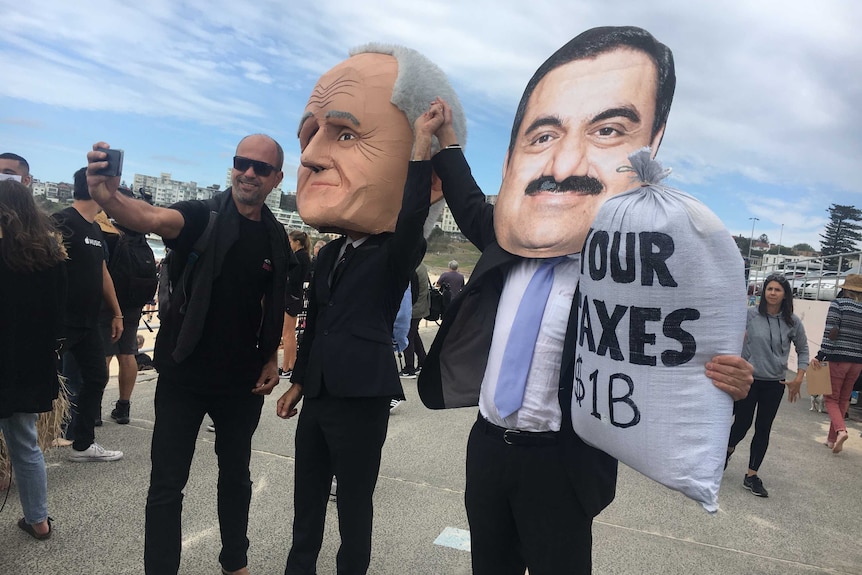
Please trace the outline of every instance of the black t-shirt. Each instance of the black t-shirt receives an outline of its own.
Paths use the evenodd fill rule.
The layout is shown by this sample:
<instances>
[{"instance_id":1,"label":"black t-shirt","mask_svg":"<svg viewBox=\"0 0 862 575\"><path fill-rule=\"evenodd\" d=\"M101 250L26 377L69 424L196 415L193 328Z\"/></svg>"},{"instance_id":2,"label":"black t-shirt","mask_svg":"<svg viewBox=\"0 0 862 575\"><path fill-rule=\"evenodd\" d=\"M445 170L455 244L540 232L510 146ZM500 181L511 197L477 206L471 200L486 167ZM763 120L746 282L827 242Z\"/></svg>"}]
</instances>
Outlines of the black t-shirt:
<instances>
[{"instance_id":1,"label":"black t-shirt","mask_svg":"<svg viewBox=\"0 0 862 575\"><path fill-rule=\"evenodd\" d=\"M66 263L68 282L68 294L63 323L67 326L82 328L96 328L101 303L103 299L103 265L105 258L103 233L96 222L88 222L74 207L69 207L52 216L63 236L68 256Z\"/></svg>"},{"instance_id":2,"label":"black t-shirt","mask_svg":"<svg viewBox=\"0 0 862 575\"><path fill-rule=\"evenodd\" d=\"M259 378L261 370L266 360L258 348L258 338L263 312L262 301L273 275L271 245L264 223L240 217L239 239L228 249L220 271L213 282L210 304L201 338L194 351L180 365L174 362L171 354L175 346L182 318L174 308L170 318L163 318L155 349L156 361L162 377L173 381L177 384L213 393L228 393L251 389ZM165 241L165 246L175 251L178 263L183 262L208 223L210 210L205 203L198 201L186 201L171 206L183 214L186 224L177 239ZM180 265L169 271L172 279L177 279Z\"/></svg>"}]
</instances>

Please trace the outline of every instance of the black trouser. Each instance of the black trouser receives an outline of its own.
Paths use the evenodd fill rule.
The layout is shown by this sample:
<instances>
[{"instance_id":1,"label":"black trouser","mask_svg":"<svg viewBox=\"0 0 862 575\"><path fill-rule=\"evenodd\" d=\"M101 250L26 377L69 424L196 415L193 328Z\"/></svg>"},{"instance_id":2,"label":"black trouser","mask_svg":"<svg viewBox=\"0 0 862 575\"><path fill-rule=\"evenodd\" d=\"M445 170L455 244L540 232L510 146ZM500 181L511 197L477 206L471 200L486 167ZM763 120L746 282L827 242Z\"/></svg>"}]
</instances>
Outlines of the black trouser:
<instances>
[{"instance_id":1,"label":"black trouser","mask_svg":"<svg viewBox=\"0 0 862 575\"><path fill-rule=\"evenodd\" d=\"M80 451L86 450L95 440L95 421L101 417L101 401L108 379L108 373L103 349L101 336L97 327L89 328L67 328L64 346L64 355L69 354L73 357L80 374L80 388L72 390L72 400L75 404L73 420L70 425L73 439L73 449Z\"/></svg>"},{"instance_id":2,"label":"black trouser","mask_svg":"<svg viewBox=\"0 0 862 575\"><path fill-rule=\"evenodd\" d=\"M522 575L528 567L530 575L577 575L591 573L591 518L585 515L564 466L562 449L553 434L522 434L515 436L487 423L480 416L468 439L465 502L470 529L473 570L474 575Z\"/></svg>"},{"instance_id":3,"label":"black trouser","mask_svg":"<svg viewBox=\"0 0 862 575\"><path fill-rule=\"evenodd\" d=\"M754 379L747 397L734 403L734 409L735 419L731 429L728 447L732 449L744 438L751 426L756 411L755 431L750 448L749 469L757 471L765 456L768 446L771 427L775 418L785 391L785 385L779 381Z\"/></svg>"},{"instance_id":4,"label":"black trouser","mask_svg":"<svg viewBox=\"0 0 862 575\"><path fill-rule=\"evenodd\" d=\"M285 570L285 575L312 575L316 573L316 565L323 538L326 509L333 475L338 479L337 506L341 544L336 559L337 575L365 575L370 562L373 513L373 494L378 476L382 450L388 427L390 398L339 398L326 396L304 399L296 432L296 451L293 538Z\"/></svg>"},{"instance_id":5,"label":"black trouser","mask_svg":"<svg viewBox=\"0 0 862 575\"><path fill-rule=\"evenodd\" d=\"M217 505L222 546L219 560L224 570L233 571L246 566L249 541L247 537L248 518L252 487L249 469L252 436L257 427L264 398L250 392L237 395L214 395L182 388L174 381L164 381L160 376L155 395L155 421L151 451L152 469L146 507L144 564L147 575L176 574L179 568L181 549L181 522L183 491L188 479L197 438L204 415L208 413L216 427L215 450L219 465Z\"/></svg>"},{"instance_id":6,"label":"black trouser","mask_svg":"<svg viewBox=\"0 0 862 575\"><path fill-rule=\"evenodd\" d=\"M420 367L424 364L426 357L426 352L422 341L418 331L419 325L421 318L411 319L410 329L408 333L408 347L404 350L405 364L405 369L409 371L415 371L416 367ZM418 360L418 363L414 363L414 354Z\"/></svg>"}]
</instances>

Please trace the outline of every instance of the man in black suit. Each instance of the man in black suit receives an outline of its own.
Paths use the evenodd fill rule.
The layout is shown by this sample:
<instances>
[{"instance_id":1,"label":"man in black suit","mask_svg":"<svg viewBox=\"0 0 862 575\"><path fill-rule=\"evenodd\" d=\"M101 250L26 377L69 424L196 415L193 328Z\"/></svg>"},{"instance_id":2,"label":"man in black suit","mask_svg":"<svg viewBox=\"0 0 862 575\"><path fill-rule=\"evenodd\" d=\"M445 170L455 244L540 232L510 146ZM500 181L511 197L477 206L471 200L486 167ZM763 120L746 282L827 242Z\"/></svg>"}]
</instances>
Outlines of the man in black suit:
<instances>
[{"instance_id":1,"label":"man in black suit","mask_svg":"<svg viewBox=\"0 0 862 575\"><path fill-rule=\"evenodd\" d=\"M291 379L292 387L278 400L278 416L288 419L297 413L296 404L304 398L296 433L296 458L293 539L284 573L314 575L323 535L326 508L333 474L338 480L337 502L341 543L337 558L337 573L363 575L370 563L374 489L387 430L391 398L403 395L392 347L393 324L411 275L424 255L423 225L429 210L432 188L431 149L434 130L442 124L442 102L433 99L439 94L456 97L441 71L419 54L401 47L367 46L322 76L311 95L298 132L302 151L297 190L297 206L304 221L325 232L339 231L345 235L321 248L310 287L307 326Z\"/></svg>"},{"instance_id":2,"label":"man in black suit","mask_svg":"<svg viewBox=\"0 0 862 575\"><path fill-rule=\"evenodd\" d=\"M487 204L446 121L437 134L443 150L433 157L434 170L442 179L445 198L462 232L483 252L467 285L446 312L419 379L419 393L427 407L442 408L479 405L481 411L468 440L465 504L470 525L473 572L479 575L522 575L527 567L532 575L581 574L591 572L591 520L614 498L617 461L584 443L573 431L570 414L578 307L572 304L577 288L581 244L597 210L607 197L626 191L628 185L614 169L627 163L627 153L650 144L655 151L663 133L675 81L671 52L645 31L635 28L606 28L587 31L559 50L536 72L522 98L515 121L497 207ZM530 350L523 398L513 410L503 410L496 394L505 376L515 368L506 347L520 305L535 273L553 257L557 258L534 349ZM737 397L744 396L751 381L751 367L739 357L721 356L708 363L706 373L718 387Z\"/></svg>"}]
</instances>

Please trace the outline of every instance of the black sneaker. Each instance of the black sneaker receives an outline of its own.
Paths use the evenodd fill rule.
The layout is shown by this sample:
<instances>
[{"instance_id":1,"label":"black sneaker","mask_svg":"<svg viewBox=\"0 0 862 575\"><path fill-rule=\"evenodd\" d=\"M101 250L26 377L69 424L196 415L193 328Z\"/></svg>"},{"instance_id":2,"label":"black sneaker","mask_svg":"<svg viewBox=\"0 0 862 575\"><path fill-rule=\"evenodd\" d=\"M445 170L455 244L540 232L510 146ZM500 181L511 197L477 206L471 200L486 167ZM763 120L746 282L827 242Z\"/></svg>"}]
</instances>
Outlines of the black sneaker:
<instances>
[{"instance_id":1,"label":"black sneaker","mask_svg":"<svg viewBox=\"0 0 862 575\"><path fill-rule=\"evenodd\" d=\"M400 377L405 378L416 378L418 373L414 370L406 368L404 368L399 374Z\"/></svg>"},{"instance_id":2,"label":"black sneaker","mask_svg":"<svg viewBox=\"0 0 862 575\"><path fill-rule=\"evenodd\" d=\"M292 369L284 370L282 368L278 368L279 377L282 379L289 379L292 375Z\"/></svg>"},{"instance_id":3,"label":"black sneaker","mask_svg":"<svg viewBox=\"0 0 862 575\"><path fill-rule=\"evenodd\" d=\"M128 424L130 421L130 402L126 401L117 401L115 407L111 412L110 417L119 424Z\"/></svg>"},{"instance_id":4,"label":"black sneaker","mask_svg":"<svg viewBox=\"0 0 862 575\"><path fill-rule=\"evenodd\" d=\"M97 417L94 422L94 427L99 427L103 426L103 421L101 417Z\"/></svg>"},{"instance_id":5,"label":"black sneaker","mask_svg":"<svg viewBox=\"0 0 862 575\"><path fill-rule=\"evenodd\" d=\"M750 491L755 495L759 497L768 497L768 493L759 477L756 475L750 476L746 475L743 482L744 487Z\"/></svg>"}]
</instances>

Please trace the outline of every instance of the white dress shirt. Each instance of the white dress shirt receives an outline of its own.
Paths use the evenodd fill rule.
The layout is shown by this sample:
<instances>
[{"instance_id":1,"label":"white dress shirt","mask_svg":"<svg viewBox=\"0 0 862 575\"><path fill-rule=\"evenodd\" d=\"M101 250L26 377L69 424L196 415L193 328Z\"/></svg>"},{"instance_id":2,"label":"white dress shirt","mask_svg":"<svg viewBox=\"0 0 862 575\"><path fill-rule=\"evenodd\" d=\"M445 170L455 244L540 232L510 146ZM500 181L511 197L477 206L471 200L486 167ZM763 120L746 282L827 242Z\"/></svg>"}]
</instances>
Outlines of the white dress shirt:
<instances>
[{"instance_id":1,"label":"white dress shirt","mask_svg":"<svg viewBox=\"0 0 862 575\"><path fill-rule=\"evenodd\" d=\"M499 301L487 366L481 387L479 405L482 416L492 423L505 428L539 432L560 430L562 416L558 398L560 367L570 311L579 276L580 254L573 254L555 267L553 285L545 308L527 381L522 407L504 419L500 417L494 402L497 380L502 370L507 368L504 353L518 307L531 279L543 260L525 260L512 268L507 276Z\"/></svg>"}]
</instances>

